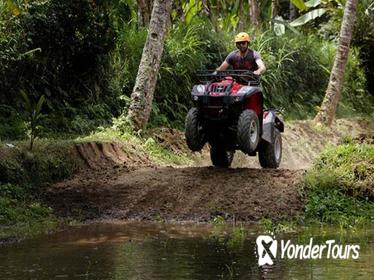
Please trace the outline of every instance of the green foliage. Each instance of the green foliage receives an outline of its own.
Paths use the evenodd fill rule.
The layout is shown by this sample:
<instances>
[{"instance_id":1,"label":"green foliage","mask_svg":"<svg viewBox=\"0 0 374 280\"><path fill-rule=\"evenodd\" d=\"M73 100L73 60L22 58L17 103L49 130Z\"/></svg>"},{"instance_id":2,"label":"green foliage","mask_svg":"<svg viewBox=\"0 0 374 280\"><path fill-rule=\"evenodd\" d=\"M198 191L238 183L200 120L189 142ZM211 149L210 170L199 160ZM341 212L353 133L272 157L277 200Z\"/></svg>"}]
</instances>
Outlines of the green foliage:
<instances>
[{"instance_id":1,"label":"green foliage","mask_svg":"<svg viewBox=\"0 0 374 280\"><path fill-rule=\"evenodd\" d=\"M296 35L292 33L279 37L269 31L256 34L251 48L260 52L267 67L267 72L262 76L265 93L265 103L267 107L281 107L285 109L285 116L292 119L311 117L316 113L325 93L333 60L335 49L332 43L321 40L316 36ZM190 91L194 82L194 72L200 68L211 69L218 67L225 57L234 47L232 43L233 33L224 34L220 33L212 33L208 22L196 19L188 25L180 23L173 28L167 37L155 94L155 100L151 117L151 126L171 126L183 128L185 114L191 105ZM130 94L132 90L146 34L143 30L138 31L136 26L128 25L120 37L117 48L123 50L120 56L117 51L113 57L114 72L113 87L123 96L123 100L128 104ZM367 101L367 94L364 90L366 81L357 59L356 52L352 51L347 69L346 80L341 104L338 115L352 115L357 112L370 111L370 105Z\"/></svg>"},{"instance_id":2,"label":"green foliage","mask_svg":"<svg viewBox=\"0 0 374 280\"><path fill-rule=\"evenodd\" d=\"M326 188L338 188L351 196L374 200L374 188L373 184L374 180L374 149L373 145L365 144L348 143L337 146L330 146L322 153L319 159L305 180L305 184L311 187Z\"/></svg>"},{"instance_id":3,"label":"green foliage","mask_svg":"<svg viewBox=\"0 0 374 280\"><path fill-rule=\"evenodd\" d=\"M26 128L24 120L20 113L14 108L10 106L6 105L0 105L0 121L0 135L0 141L2 138L15 139L20 138L20 136L26 135ZM8 121L3 121L3 120L7 120Z\"/></svg>"},{"instance_id":4,"label":"green foliage","mask_svg":"<svg viewBox=\"0 0 374 280\"><path fill-rule=\"evenodd\" d=\"M225 224L225 218L223 216L217 215L219 216L214 217L212 221L211 222L212 225L217 226L221 226Z\"/></svg>"},{"instance_id":5,"label":"green foliage","mask_svg":"<svg viewBox=\"0 0 374 280\"><path fill-rule=\"evenodd\" d=\"M295 220L287 221L283 221L275 223L270 219L266 218L262 218L258 223L259 226L262 232L266 232L272 234L295 232L297 225Z\"/></svg>"},{"instance_id":6,"label":"green foliage","mask_svg":"<svg viewBox=\"0 0 374 280\"><path fill-rule=\"evenodd\" d=\"M39 126L43 126L43 135L50 137L60 133L86 134L98 127L111 125L113 117L126 114L134 84L147 32L146 28L138 27L136 2L131 0L98 1L84 0L59 1L55 0L33 0L29 1L17 1L19 13L14 13L8 2L0 1L0 93L0 139L24 139L30 129L25 122L27 112L23 112L24 103L19 94L20 89L25 89L31 103L37 103L41 94L46 97L41 113L49 116L40 120ZM191 105L190 90L195 81L194 72L198 69L215 69L234 48L232 40L239 27L248 31L249 20L240 15L241 9L248 10L248 3L244 2L241 8L239 1L209 1L209 15L202 1L179 2L172 13L172 23L166 39L155 95L150 125L183 128L185 114ZM340 26L342 7L337 1L312 1L296 1L299 8L307 12L319 6L328 10L325 15L309 22L295 33L287 32L282 36L276 36L272 31L250 32L254 38L252 47L261 53L268 70L262 77L267 107L284 107L286 118L306 118L314 116L324 96L335 51L335 43L329 39L335 39ZM371 78L371 29L365 27L372 22L372 7L367 0L360 2L354 44L359 47L352 50L347 68L343 97L338 110L338 116L348 116L373 112L374 100L368 101L366 85L370 88L373 79L366 80L365 74ZM270 16L271 0L260 2L261 15L264 29ZM317 33L326 39L318 38ZM361 63L365 66L364 73Z\"/></svg>"},{"instance_id":7,"label":"green foliage","mask_svg":"<svg viewBox=\"0 0 374 280\"><path fill-rule=\"evenodd\" d=\"M41 112L43 104L46 98L42 95L39 99L37 103L35 105L31 104L30 100L26 93L24 91L20 91L23 98L24 102L25 111L27 115L27 120L26 120L28 131L28 135L30 139L30 143L29 150L31 151L33 147L34 141L40 134L42 129L42 127L40 123L42 116Z\"/></svg>"},{"instance_id":8,"label":"green foliage","mask_svg":"<svg viewBox=\"0 0 374 280\"><path fill-rule=\"evenodd\" d=\"M52 210L49 208L43 206L39 203L33 202L29 202L23 203L16 200L4 197L0 197L0 224L5 225L10 225L14 223L30 223L40 221L49 217L52 215Z\"/></svg>"},{"instance_id":9,"label":"green foliage","mask_svg":"<svg viewBox=\"0 0 374 280\"><path fill-rule=\"evenodd\" d=\"M309 192L307 198L308 203L306 204L305 211L305 218L311 221L316 221L324 223L338 224L342 227L346 227L355 225L364 221L371 222L374 220L374 203L355 199L355 198L344 193L338 189L314 189Z\"/></svg>"},{"instance_id":10,"label":"green foliage","mask_svg":"<svg viewBox=\"0 0 374 280\"><path fill-rule=\"evenodd\" d=\"M213 225L213 229L210 238L226 246L231 250L240 250L248 236L248 232L244 225L240 223L238 224L234 223L231 227L226 223L224 217L219 215L209 222Z\"/></svg>"},{"instance_id":11,"label":"green foliage","mask_svg":"<svg viewBox=\"0 0 374 280\"><path fill-rule=\"evenodd\" d=\"M33 194L37 196L43 192L46 183L54 182L65 178L77 171L80 166L79 162L77 161L69 151L70 147L68 142L59 142L40 140L35 145L32 153L27 150L24 143L16 143L14 148L2 148L1 152L0 171L0 182L21 185L25 188L32 190Z\"/></svg>"},{"instance_id":12,"label":"green foliage","mask_svg":"<svg viewBox=\"0 0 374 280\"><path fill-rule=\"evenodd\" d=\"M357 144L350 141L345 141L349 143L336 146L330 146L323 152L313 168L307 174L304 178L302 184L306 193L306 203L305 214L306 218L323 222L334 223L343 223L344 225L351 225L360 220L374 220L374 188L373 184L374 180L374 146L367 144Z\"/></svg>"},{"instance_id":13,"label":"green foliage","mask_svg":"<svg viewBox=\"0 0 374 280\"><path fill-rule=\"evenodd\" d=\"M51 208L47 207L36 201L31 191L28 187L8 183L6 184L0 183L0 223L2 226L0 229L0 241L8 238L21 237L28 235L30 236L56 227L57 223L57 220L53 213Z\"/></svg>"},{"instance_id":14,"label":"green foliage","mask_svg":"<svg viewBox=\"0 0 374 280\"><path fill-rule=\"evenodd\" d=\"M111 53L110 57L111 71L111 77L109 85L110 89L114 92L116 96L120 96L122 100L128 107L129 103L129 97L133 89L141 56L147 33L147 29L139 29L134 23L129 23L123 25L119 30L115 48Z\"/></svg>"},{"instance_id":15,"label":"green foliage","mask_svg":"<svg viewBox=\"0 0 374 280\"><path fill-rule=\"evenodd\" d=\"M40 140L35 144L32 154L26 147L26 142L17 142L12 146L6 147L2 142L0 153L0 224L5 227L0 229L0 239L17 236L32 235L56 227L57 223L57 219L53 214L52 209L43 205L40 201L48 184L65 178L73 174L80 167L80 163L73 156L69 151L70 147L68 143L59 143L51 141Z\"/></svg>"},{"instance_id":16,"label":"green foliage","mask_svg":"<svg viewBox=\"0 0 374 280\"><path fill-rule=\"evenodd\" d=\"M296 19L289 23L293 27L301 26L319 17L320 17L326 13L326 9L322 8L318 8L320 9L315 9L310 11Z\"/></svg>"},{"instance_id":17,"label":"green foliage","mask_svg":"<svg viewBox=\"0 0 374 280\"><path fill-rule=\"evenodd\" d=\"M155 94L156 110L152 116L153 125L170 125L183 128L185 115L191 105L191 99L190 92L193 84L196 71L203 68L215 68L220 61L219 53L224 49L224 45L210 35L209 25L201 23L196 23L193 25L186 26L182 24L178 25L168 36L166 40L164 54L162 60L158 83ZM167 121L166 123L160 121Z\"/></svg>"},{"instance_id":18,"label":"green foliage","mask_svg":"<svg viewBox=\"0 0 374 280\"><path fill-rule=\"evenodd\" d=\"M46 96L46 101L42 112L51 114L52 119L63 119L64 126L51 122L42 123L49 130L60 130L69 128L69 123L77 114L86 115L88 119L92 119L92 115L87 108L93 108L92 104L106 103L106 118L117 112L119 108L117 99L108 88L109 71L108 56L109 51L113 49L115 34L112 29L107 6L103 3L86 0L72 0L64 1L50 0L46 1L36 0L18 2L21 11L17 16L4 12L0 13L0 74L2 78L0 82L0 103L12 107L18 111L22 111L22 101L18 93L23 88L28 94L30 102L34 102L42 94ZM0 136L11 138L4 133L0 130ZM97 117L101 117L99 112Z\"/></svg>"},{"instance_id":19,"label":"green foliage","mask_svg":"<svg viewBox=\"0 0 374 280\"><path fill-rule=\"evenodd\" d=\"M353 45L360 49L359 56L366 75L368 84L367 88L373 97L374 95L374 54L372 50L374 49L374 5L373 1L367 0L363 0L359 2L357 13L357 20L356 20L352 42Z\"/></svg>"},{"instance_id":20,"label":"green foliage","mask_svg":"<svg viewBox=\"0 0 374 280\"><path fill-rule=\"evenodd\" d=\"M316 36L296 35L291 33L287 33L283 36L277 36L269 31L257 35L251 47L260 52L266 65L267 69L266 73L262 76L262 80L265 94L265 105L269 107L283 107L287 118L297 119L309 117L313 117L322 101L326 90L335 53L335 47L333 43L321 39ZM343 92L343 97L341 101L338 116L354 115L358 112L367 112L372 110L373 103L367 100L369 96L365 90L366 82L365 76L359 64L355 50L353 50L350 55L346 73L346 77Z\"/></svg>"},{"instance_id":21,"label":"green foliage","mask_svg":"<svg viewBox=\"0 0 374 280\"><path fill-rule=\"evenodd\" d=\"M248 232L242 224L238 225L233 228L231 233L227 242L228 248L233 249L237 249L242 248L243 244L246 239L248 235Z\"/></svg>"},{"instance_id":22,"label":"green foliage","mask_svg":"<svg viewBox=\"0 0 374 280\"><path fill-rule=\"evenodd\" d=\"M190 90L195 82L194 77L195 71L202 68L216 68L218 64L222 62L224 56L227 52L225 47L226 41L220 34L212 34L210 24L205 21L196 21L188 26L182 23L178 24L171 30L166 39L158 80L156 87L155 97L151 119L151 126L166 126L183 127L185 115L191 105ZM111 89L117 93L126 104L126 109L129 104L129 97L132 92L146 36L146 30L142 29L139 30L137 26L130 23L123 26L118 39L116 49L112 54L112 59L113 71L111 83Z\"/></svg>"},{"instance_id":23,"label":"green foliage","mask_svg":"<svg viewBox=\"0 0 374 280\"><path fill-rule=\"evenodd\" d=\"M304 2L303 0L291 0L291 1L299 10L303 11L307 9L307 7Z\"/></svg>"}]
</instances>

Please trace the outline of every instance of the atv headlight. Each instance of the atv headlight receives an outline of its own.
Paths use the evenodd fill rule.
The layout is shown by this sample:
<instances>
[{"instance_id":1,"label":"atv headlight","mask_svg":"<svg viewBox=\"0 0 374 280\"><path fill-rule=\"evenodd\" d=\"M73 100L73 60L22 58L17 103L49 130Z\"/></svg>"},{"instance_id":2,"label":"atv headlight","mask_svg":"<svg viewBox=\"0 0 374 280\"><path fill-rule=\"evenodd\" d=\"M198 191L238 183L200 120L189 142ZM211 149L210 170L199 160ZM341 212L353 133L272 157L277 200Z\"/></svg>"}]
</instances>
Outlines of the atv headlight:
<instances>
[{"instance_id":1,"label":"atv headlight","mask_svg":"<svg viewBox=\"0 0 374 280\"><path fill-rule=\"evenodd\" d=\"M249 86L243 86L242 89L241 87L237 93L238 94L244 94L248 92L250 88Z\"/></svg>"},{"instance_id":2,"label":"atv headlight","mask_svg":"<svg viewBox=\"0 0 374 280\"><path fill-rule=\"evenodd\" d=\"M196 91L200 94L204 94L205 90L205 86L203 85L197 85L196 87Z\"/></svg>"}]
</instances>

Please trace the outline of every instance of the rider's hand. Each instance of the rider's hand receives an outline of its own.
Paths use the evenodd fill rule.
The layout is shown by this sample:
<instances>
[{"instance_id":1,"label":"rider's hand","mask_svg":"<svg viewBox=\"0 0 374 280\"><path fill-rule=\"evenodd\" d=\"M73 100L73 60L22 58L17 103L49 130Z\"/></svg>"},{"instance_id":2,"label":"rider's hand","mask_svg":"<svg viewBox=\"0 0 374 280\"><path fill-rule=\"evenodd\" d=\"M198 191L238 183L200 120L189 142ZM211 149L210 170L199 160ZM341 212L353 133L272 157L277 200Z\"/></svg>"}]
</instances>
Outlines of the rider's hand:
<instances>
[{"instance_id":1,"label":"rider's hand","mask_svg":"<svg viewBox=\"0 0 374 280\"><path fill-rule=\"evenodd\" d=\"M211 74L213 75L217 75L217 71L215 71Z\"/></svg>"},{"instance_id":2,"label":"rider's hand","mask_svg":"<svg viewBox=\"0 0 374 280\"><path fill-rule=\"evenodd\" d=\"M259 76L261 73L259 70L256 70L252 73Z\"/></svg>"}]
</instances>

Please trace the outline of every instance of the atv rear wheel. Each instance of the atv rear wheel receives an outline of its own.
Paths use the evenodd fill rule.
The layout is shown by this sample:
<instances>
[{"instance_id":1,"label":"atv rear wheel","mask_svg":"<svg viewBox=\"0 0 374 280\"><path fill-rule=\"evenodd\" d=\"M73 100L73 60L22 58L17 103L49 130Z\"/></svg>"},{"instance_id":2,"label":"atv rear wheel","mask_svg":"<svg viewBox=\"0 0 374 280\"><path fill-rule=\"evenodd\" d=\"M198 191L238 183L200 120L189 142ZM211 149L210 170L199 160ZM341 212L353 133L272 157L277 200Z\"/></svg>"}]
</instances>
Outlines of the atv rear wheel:
<instances>
[{"instance_id":1,"label":"atv rear wheel","mask_svg":"<svg viewBox=\"0 0 374 280\"><path fill-rule=\"evenodd\" d=\"M185 134L187 145L191 151L200 151L203 147L206 142L206 137L198 117L198 109L196 108L191 108L187 114L185 124Z\"/></svg>"},{"instance_id":2,"label":"atv rear wheel","mask_svg":"<svg viewBox=\"0 0 374 280\"><path fill-rule=\"evenodd\" d=\"M231 165L234 155L234 151L227 151L223 146L217 145L213 145L210 149L210 154L211 160L213 165L217 167L228 167Z\"/></svg>"},{"instance_id":3,"label":"atv rear wheel","mask_svg":"<svg viewBox=\"0 0 374 280\"><path fill-rule=\"evenodd\" d=\"M240 150L245 153L249 154L253 153L256 149L259 142L260 137L260 133L259 120L257 114L252 110L247 109L242 112L239 117L237 127L237 139Z\"/></svg>"},{"instance_id":4,"label":"atv rear wheel","mask_svg":"<svg viewBox=\"0 0 374 280\"><path fill-rule=\"evenodd\" d=\"M259 149L259 159L260 165L264 168L278 168L280 164L282 156L282 141L281 134L278 129L275 128L274 134L275 132L274 138L272 143L267 142L263 141Z\"/></svg>"}]
</instances>

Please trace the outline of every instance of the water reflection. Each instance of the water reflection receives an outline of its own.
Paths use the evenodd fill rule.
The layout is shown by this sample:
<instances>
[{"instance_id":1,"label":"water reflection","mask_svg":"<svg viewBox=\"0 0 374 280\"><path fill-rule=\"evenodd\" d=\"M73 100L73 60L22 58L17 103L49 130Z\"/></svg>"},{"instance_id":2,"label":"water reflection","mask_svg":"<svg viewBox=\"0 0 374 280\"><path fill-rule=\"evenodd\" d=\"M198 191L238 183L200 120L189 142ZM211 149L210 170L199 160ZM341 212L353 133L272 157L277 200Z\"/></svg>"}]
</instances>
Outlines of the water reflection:
<instances>
[{"instance_id":1,"label":"water reflection","mask_svg":"<svg viewBox=\"0 0 374 280\"><path fill-rule=\"evenodd\" d=\"M0 279L205 279L361 279L373 279L374 271L374 240L373 229L345 234L337 234L331 231L304 232L277 236L281 238L292 239L294 243L308 243L310 235L314 237L317 244L329 238L335 239L340 243L357 243L361 245L359 260L289 260L277 258L273 266L258 267L255 252L255 239L259 233L256 227L246 227L247 236L235 244L230 237L230 228L223 228L218 232L211 226L200 225L168 226L160 224L114 223L75 227L65 231L16 244L0 247Z\"/></svg>"}]
</instances>

